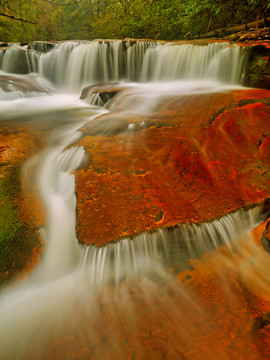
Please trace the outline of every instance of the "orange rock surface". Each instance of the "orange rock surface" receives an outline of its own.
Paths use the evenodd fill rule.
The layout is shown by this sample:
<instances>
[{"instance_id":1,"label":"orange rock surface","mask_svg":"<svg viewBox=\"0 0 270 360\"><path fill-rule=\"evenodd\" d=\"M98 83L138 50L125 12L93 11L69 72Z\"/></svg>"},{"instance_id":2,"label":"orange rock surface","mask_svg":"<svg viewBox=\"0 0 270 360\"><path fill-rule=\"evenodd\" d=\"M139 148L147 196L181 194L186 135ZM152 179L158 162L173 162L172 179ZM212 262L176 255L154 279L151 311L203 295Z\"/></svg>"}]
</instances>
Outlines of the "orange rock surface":
<instances>
[{"instance_id":1,"label":"orange rock surface","mask_svg":"<svg viewBox=\"0 0 270 360\"><path fill-rule=\"evenodd\" d=\"M50 338L46 347L46 359L68 360L73 359L105 360L110 359L158 360L196 360L200 359L215 360L270 360L270 304L269 277L267 271L269 267L269 259L267 254L253 247L253 243L244 238L241 244L242 253L230 251L225 247L198 260L191 260L189 269L179 273L176 279L172 276L164 279L164 283L145 278L140 281L128 280L113 288L104 288L94 301L88 301L86 306L78 300L74 309L72 322L68 321L61 334ZM256 233L263 231L261 226ZM30 359L35 359L35 353Z\"/></svg>"},{"instance_id":2,"label":"orange rock surface","mask_svg":"<svg viewBox=\"0 0 270 360\"><path fill-rule=\"evenodd\" d=\"M204 93L196 95L174 96L163 97L155 104L147 115L140 115L136 110L137 103L130 106L129 111L122 111L129 99L124 91L116 96L120 101L113 111L94 120L84 127L84 137L80 142L90 155L89 166L76 172L78 202L77 207L78 225L77 230L80 240L86 243L100 245L127 236L133 236L141 232L185 222L201 222L216 218L234 210L261 202L270 195L269 163L270 159L270 116L269 99L270 91L245 89L216 93Z\"/></svg>"}]
</instances>

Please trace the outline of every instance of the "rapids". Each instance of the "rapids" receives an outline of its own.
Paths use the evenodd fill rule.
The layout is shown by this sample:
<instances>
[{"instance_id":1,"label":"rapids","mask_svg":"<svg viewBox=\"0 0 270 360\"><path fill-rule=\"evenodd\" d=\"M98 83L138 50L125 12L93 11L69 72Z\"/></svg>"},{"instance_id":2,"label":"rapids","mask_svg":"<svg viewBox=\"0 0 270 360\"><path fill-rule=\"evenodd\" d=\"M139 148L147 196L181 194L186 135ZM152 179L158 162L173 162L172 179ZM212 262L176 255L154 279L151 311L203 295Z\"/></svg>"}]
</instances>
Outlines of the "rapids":
<instances>
[{"instance_id":1,"label":"rapids","mask_svg":"<svg viewBox=\"0 0 270 360\"><path fill-rule=\"evenodd\" d=\"M0 360L49 359L171 359L261 359L260 354L254 343L245 339L252 329L247 298L269 299L269 257L251 236L251 231L264 220L260 207L239 211L201 225L183 224L142 234L100 247L81 245L76 238L76 188L74 171L82 166L86 158L85 149L76 144L83 135L79 129L99 116L117 108L118 104L112 100L106 109L94 93L89 95L88 103L79 100L80 92L85 85L113 80L119 81L130 89L118 97L128 114L147 113L160 98L174 94L184 95L226 91L233 88L241 88L241 82L245 74L246 49L225 43L215 43L203 46L190 45L162 45L153 42L108 41L58 43L52 49L38 42L28 48L15 45L4 51L0 49L0 75L10 76L10 86L7 92L0 87L0 122L40 124L47 130L40 134L45 144L33 157L25 161L22 171L23 180L34 176L33 185L37 190L46 215L46 221L39 229L44 245L39 264L27 278L2 288L0 294ZM239 334L233 349L221 345L223 336L234 336L229 327L235 327ZM14 89L14 74L30 84L29 89ZM39 92L31 90L31 83L40 86Z\"/></svg>"}]
</instances>

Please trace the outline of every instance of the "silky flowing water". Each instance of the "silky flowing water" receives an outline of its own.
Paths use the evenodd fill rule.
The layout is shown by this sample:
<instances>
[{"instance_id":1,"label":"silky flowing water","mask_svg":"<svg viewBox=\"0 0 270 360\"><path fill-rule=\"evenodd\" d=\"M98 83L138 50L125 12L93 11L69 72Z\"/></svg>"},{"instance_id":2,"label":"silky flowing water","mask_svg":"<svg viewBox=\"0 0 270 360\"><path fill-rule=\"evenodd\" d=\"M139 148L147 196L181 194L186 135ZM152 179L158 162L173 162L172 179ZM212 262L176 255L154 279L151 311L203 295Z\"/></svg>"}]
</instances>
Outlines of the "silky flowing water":
<instances>
[{"instance_id":1,"label":"silky flowing water","mask_svg":"<svg viewBox=\"0 0 270 360\"><path fill-rule=\"evenodd\" d=\"M76 188L74 171L82 166L87 156L83 147L74 144L82 137L81 127L117 105L113 101L105 108L97 95L92 94L87 103L78 99L84 85L113 80L120 81L131 89L120 100L126 104L123 112L145 114L164 95L179 94L184 95L223 91L239 87L245 70L246 49L223 43L204 46L184 45L161 45L150 42L96 42L91 43L71 42L58 44L51 50L42 43L35 43L30 50L15 45L0 54L1 75L10 75L10 92L0 91L0 122L40 124L47 130L39 135L45 144L33 157L25 161L22 171L24 179L34 173L33 185L37 190L46 215L46 222L39 229L44 245L39 264L28 277L0 290L0 360L41 359L171 359L260 359L260 354L252 338L253 324L249 315L253 301L265 306L269 297L269 257L253 239L250 232L263 221L260 207L236 212L202 225L188 224L177 226L173 229L161 229L100 247L80 245L76 237ZM41 92L16 90L13 86L11 73L39 84ZM230 337L236 337L229 350L225 343L231 341Z\"/></svg>"}]
</instances>

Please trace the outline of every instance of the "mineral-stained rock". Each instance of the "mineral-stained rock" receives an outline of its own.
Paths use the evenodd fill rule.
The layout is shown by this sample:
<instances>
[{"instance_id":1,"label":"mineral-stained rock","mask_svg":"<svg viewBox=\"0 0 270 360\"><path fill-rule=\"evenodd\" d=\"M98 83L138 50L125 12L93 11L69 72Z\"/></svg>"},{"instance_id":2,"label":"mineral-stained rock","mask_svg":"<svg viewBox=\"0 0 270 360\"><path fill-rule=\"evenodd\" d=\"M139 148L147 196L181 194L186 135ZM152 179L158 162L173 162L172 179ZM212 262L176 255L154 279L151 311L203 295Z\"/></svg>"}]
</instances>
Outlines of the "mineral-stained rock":
<instances>
[{"instance_id":1,"label":"mineral-stained rock","mask_svg":"<svg viewBox=\"0 0 270 360\"><path fill-rule=\"evenodd\" d=\"M89 167L77 171L77 192L78 200L77 209L78 221L77 232L81 241L99 245L160 227L173 226L179 223L208 221L240 208L263 202L270 194L269 164L270 160L270 124L269 91L257 90L236 90L231 92L209 93L194 95L164 97L152 106L148 115L141 115L134 111L136 104L126 112L121 112L121 101L125 102L125 93L122 91L120 104L110 113L97 118L84 127L84 136L80 143L92 155ZM110 127L113 131L101 130Z\"/></svg>"}]
</instances>

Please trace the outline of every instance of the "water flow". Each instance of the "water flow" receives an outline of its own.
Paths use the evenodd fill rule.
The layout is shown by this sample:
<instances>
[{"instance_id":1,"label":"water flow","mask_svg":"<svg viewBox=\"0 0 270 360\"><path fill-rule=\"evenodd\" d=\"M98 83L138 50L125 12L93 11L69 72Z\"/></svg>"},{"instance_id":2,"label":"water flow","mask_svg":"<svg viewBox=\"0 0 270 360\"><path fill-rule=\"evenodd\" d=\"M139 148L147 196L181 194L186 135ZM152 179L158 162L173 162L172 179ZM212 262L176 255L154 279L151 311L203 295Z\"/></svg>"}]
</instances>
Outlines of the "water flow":
<instances>
[{"instance_id":1,"label":"water flow","mask_svg":"<svg viewBox=\"0 0 270 360\"><path fill-rule=\"evenodd\" d=\"M80 167L85 155L84 148L74 145L81 135L79 131L82 125L107 111L91 107L71 96L51 95L42 97L1 102L0 120L9 121L23 119L48 124L51 129L47 146L26 163L24 172L36 170L36 183L46 214L46 222L41 231L44 242L44 248L39 266L28 278L2 290L0 300L0 359L13 360L83 359L99 359L158 358L163 352L168 359L179 358L187 359L210 358L231 359L230 352L222 352L219 347L205 346L205 334L209 334L212 343L217 331L224 323L224 308L218 309L207 296L207 301L203 299L204 291L196 293L196 286L192 290L190 284L197 284L202 273L202 285L214 271L214 281L220 285L210 295L223 294L222 301L217 297L217 303L222 303L229 312L236 311L236 316L241 313L242 304L237 287L247 286L263 298L269 296L269 279L266 274L269 267L269 257L248 235L249 231L263 220L259 207L247 211L243 210L202 225L185 224L138 235L133 239L127 238L100 248L79 244L75 234L76 218L76 204L74 170ZM95 63L93 59L104 59L98 63L99 74L107 79L121 77L124 68L132 77L138 62L145 61L143 76L152 78L165 73L164 78L171 77L170 73L163 63L154 60L154 50L169 52L163 59L172 57L171 51L210 52L201 66L205 69L223 53L227 56L230 51L226 46L195 49L170 46L146 50L146 45L135 48L125 45L127 57L123 62L123 50L121 42L111 44L94 42L89 44L71 43L58 45L51 52L40 55L39 71L59 86L72 84L76 87L94 76ZM138 86L138 93L144 88L154 99L161 95L153 90L156 84ZM180 94L201 91L199 85L186 87L187 83L182 82ZM256 350L245 350L243 337L238 340L243 346L245 358L258 359ZM151 105L148 97L140 98L143 109L147 110ZM179 88L165 82L163 90L179 92ZM248 321L248 332L251 327L250 320L246 314L240 327L241 331ZM203 258L200 266L196 279L196 267L193 260ZM234 69L231 75L233 79L239 71ZM197 69L197 65L192 64L192 73ZM133 93L128 94L127 107ZM220 65L212 64L213 68L218 69ZM188 74L188 66L185 59L185 66ZM194 275L193 282L187 282ZM134 56L139 58L133 63ZM105 58L109 65L105 66Z\"/></svg>"},{"instance_id":2,"label":"water flow","mask_svg":"<svg viewBox=\"0 0 270 360\"><path fill-rule=\"evenodd\" d=\"M189 79L196 80L200 79L217 80L224 83L237 84L241 84L241 78L244 72L246 57L246 49L238 46L233 46L228 43L213 43L207 45L201 46L189 44L181 45L167 45L148 50L144 59L141 78L142 81L158 81L163 80L170 81L178 79Z\"/></svg>"},{"instance_id":3,"label":"water flow","mask_svg":"<svg viewBox=\"0 0 270 360\"><path fill-rule=\"evenodd\" d=\"M49 51L47 46L43 47L38 43L32 46L33 51L14 45L0 55L0 68L9 73L22 73L37 72L54 83L60 89L67 89L71 92L79 92L84 85L110 81L138 81L145 82L149 81L196 80L214 80L230 84L240 84L244 75L248 49L225 42L221 43L213 43L206 45L180 44L182 43L162 45L155 42L145 41L119 41L68 42L55 44ZM42 52L34 50L39 48Z\"/></svg>"},{"instance_id":4,"label":"water flow","mask_svg":"<svg viewBox=\"0 0 270 360\"><path fill-rule=\"evenodd\" d=\"M16 44L10 47L5 51L2 52L2 62L0 58L1 69L6 72L9 73L22 74L26 74L32 72L38 72L39 54L35 52L29 51L24 47L18 46L20 45Z\"/></svg>"}]
</instances>

